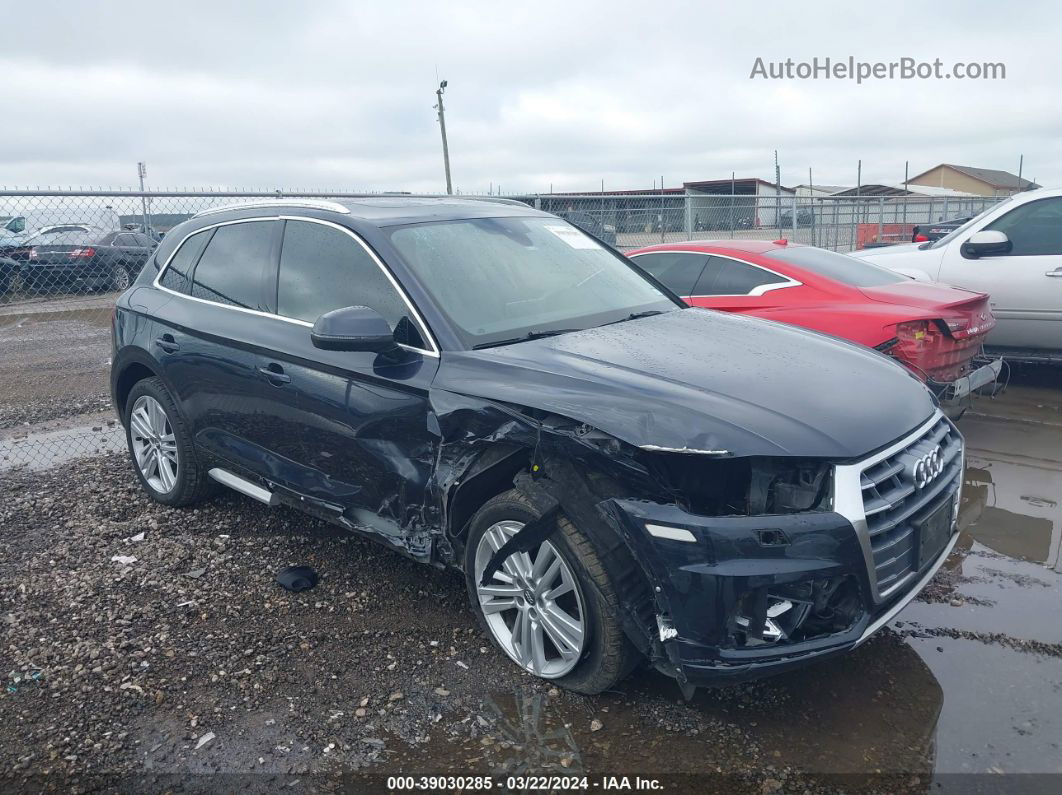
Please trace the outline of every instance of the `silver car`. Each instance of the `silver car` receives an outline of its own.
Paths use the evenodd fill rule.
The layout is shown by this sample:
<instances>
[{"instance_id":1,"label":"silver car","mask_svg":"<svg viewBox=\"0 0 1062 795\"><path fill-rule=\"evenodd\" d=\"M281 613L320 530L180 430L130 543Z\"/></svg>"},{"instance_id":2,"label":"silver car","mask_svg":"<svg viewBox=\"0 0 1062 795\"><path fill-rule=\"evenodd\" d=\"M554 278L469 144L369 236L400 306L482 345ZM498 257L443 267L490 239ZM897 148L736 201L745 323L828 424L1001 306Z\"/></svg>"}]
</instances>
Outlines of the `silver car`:
<instances>
[{"instance_id":1,"label":"silver car","mask_svg":"<svg viewBox=\"0 0 1062 795\"><path fill-rule=\"evenodd\" d=\"M1003 201L936 241L862 250L854 254L876 264L924 281L938 281L973 290L989 293L997 325L987 338L988 345L1013 358L1062 360L1062 190L1039 190L1022 193Z\"/></svg>"}]
</instances>

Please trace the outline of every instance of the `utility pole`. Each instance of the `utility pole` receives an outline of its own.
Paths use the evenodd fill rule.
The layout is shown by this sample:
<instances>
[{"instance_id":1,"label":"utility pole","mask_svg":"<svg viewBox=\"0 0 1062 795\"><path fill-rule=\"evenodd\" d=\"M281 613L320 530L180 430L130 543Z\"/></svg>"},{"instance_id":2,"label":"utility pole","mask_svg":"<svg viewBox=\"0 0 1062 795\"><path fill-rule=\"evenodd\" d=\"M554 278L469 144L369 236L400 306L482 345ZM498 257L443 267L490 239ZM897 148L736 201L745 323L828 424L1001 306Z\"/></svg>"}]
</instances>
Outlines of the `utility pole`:
<instances>
[{"instance_id":1,"label":"utility pole","mask_svg":"<svg viewBox=\"0 0 1062 795\"><path fill-rule=\"evenodd\" d=\"M780 170L778 158L778 151L774 149L775 174L776 180L775 184L776 188L775 199L776 224L779 231L779 237L781 234L781 197Z\"/></svg>"},{"instance_id":2,"label":"utility pole","mask_svg":"<svg viewBox=\"0 0 1062 795\"><path fill-rule=\"evenodd\" d=\"M450 166L445 121L445 115L443 99L443 94L447 86L447 81L442 79L436 92L437 94L438 102L435 107L438 111L438 118L441 132L447 194L452 195L452 188Z\"/></svg>"},{"instance_id":3,"label":"utility pole","mask_svg":"<svg viewBox=\"0 0 1062 795\"><path fill-rule=\"evenodd\" d=\"M1022 183L1023 161L1023 154L1021 154L1019 158L1019 164L1017 184L1017 191L1020 192L1022 191Z\"/></svg>"},{"instance_id":4,"label":"utility pole","mask_svg":"<svg viewBox=\"0 0 1062 795\"><path fill-rule=\"evenodd\" d=\"M138 161L138 173L142 202L142 211L143 233L150 236L148 221L148 215L147 198L143 195L145 191L146 163L142 161Z\"/></svg>"}]
</instances>

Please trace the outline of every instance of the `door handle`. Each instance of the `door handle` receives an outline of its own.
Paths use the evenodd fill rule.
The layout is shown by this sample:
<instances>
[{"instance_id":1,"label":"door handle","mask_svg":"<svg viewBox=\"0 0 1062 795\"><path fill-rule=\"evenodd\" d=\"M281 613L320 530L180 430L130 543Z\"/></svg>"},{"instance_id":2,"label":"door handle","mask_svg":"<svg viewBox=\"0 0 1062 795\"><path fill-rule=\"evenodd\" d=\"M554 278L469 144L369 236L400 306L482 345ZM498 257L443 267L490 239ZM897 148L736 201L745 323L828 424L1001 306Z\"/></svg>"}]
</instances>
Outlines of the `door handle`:
<instances>
[{"instance_id":1,"label":"door handle","mask_svg":"<svg viewBox=\"0 0 1062 795\"><path fill-rule=\"evenodd\" d=\"M286 375L280 365L275 363L272 363L267 366L259 367L258 371L266 377L273 385L280 385L290 383L290 376Z\"/></svg>"},{"instance_id":2,"label":"door handle","mask_svg":"<svg viewBox=\"0 0 1062 795\"><path fill-rule=\"evenodd\" d=\"M1062 278L1062 269L1055 269L1057 270L1046 272L1045 275L1049 277L1055 277Z\"/></svg>"},{"instance_id":3,"label":"door handle","mask_svg":"<svg viewBox=\"0 0 1062 795\"><path fill-rule=\"evenodd\" d=\"M164 351L170 353L176 352L180 349L180 345L174 339L171 334L165 334L155 340L156 344Z\"/></svg>"}]
</instances>

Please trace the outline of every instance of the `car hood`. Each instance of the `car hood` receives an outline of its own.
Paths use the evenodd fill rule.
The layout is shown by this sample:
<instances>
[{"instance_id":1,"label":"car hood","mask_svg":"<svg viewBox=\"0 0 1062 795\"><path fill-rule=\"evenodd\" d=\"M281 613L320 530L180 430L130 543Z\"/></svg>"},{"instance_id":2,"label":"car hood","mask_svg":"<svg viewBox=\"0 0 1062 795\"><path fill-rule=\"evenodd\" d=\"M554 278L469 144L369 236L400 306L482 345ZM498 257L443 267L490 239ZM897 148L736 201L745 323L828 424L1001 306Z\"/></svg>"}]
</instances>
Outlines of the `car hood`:
<instances>
[{"instance_id":1,"label":"car hood","mask_svg":"<svg viewBox=\"0 0 1062 795\"><path fill-rule=\"evenodd\" d=\"M555 413L589 425L638 447L722 451L735 455L785 455L847 459L863 456L908 432L932 415L935 406L926 388L897 363L869 349L803 329L750 317L695 308L481 351L444 353L433 388Z\"/></svg>"}]
</instances>

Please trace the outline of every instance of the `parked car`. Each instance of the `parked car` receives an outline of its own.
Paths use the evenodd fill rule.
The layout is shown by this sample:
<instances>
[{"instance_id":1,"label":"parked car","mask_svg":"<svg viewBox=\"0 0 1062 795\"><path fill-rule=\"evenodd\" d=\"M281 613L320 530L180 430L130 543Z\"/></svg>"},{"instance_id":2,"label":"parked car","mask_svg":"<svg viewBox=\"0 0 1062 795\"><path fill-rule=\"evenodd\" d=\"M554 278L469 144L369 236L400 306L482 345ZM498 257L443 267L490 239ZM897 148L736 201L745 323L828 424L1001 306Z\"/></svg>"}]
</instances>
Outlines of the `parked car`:
<instances>
[{"instance_id":1,"label":"parked car","mask_svg":"<svg viewBox=\"0 0 1062 795\"><path fill-rule=\"evenodd\" d=\"M24 288L31 292L40 292L55 288L75 288L123 290L129 287L156 245L154 240L140 233L107 231L78 225L71 225L43 230L25 240L22 245L12 250L10 257L21 263L21 275Z\"/></svg>"},{"instance_id":2,"label":"parked car","mask_svg":"<svg viewBox=\"0 0 1062 795\"><path fill-rule=\"evenodd\" d=\"M915 225L912 231L912 242L924 242L937 240L953 231L971 220L972 216L968 216L962 218L934 223Z\"/></svg>"},{"instance_id":3,"label":"parked car","mask_svg":"<svg viewBox=\"0 0 1062 795\"><path fill-rule=\"evenodd\" d=\"M944 285L921 283L852 257L820 248L777 241L710 240L652 246L630 252L627 256L692 305L740 313L792 324L841 337L891 355L928 383L945 404L961 408L972 391L996 381L1001 368L1001 360L989 361L980 356L985 337L995 325L987 295Z\"/></svg>"},{"instance_id":4,"label":"parked car","mask_svg":"<svg viewBox=\"0 0 1062 795\"><path fill-rule=\"evenodd\" d=\"M854 648L891 620L928 581L954 545L964 441L921 383L898 363L865 348L791 326L689 307L628 260L561 219L524 206L470 200L386 197L336 203L291 199L211 210L175 227L115 308L111 388L139 483L152 499L169 506L193 505L220 483L268 505L286 504L365 535L419 562L463 570L474 611L494 643L522 669L582 693L604 691L646 660L685 687L769 674Z\"/></svg>"},{"instance_id":5,"label":"parked car","mask_svg":"<svg viewBox=\"0 0 1062 795\"><path fill-rule=\"evenodd\" d=\"M804 227L812 226L814 222L814 214L812 208L800 208L797 212L797 226ZM793 218L791 210L784 210L779 215L778 225L784 229L793 227Z\"/></svg>"},{"instance_id":6,"label":"parked car","mask_svg":"<svg viewBox=\"0 0 1062 795\"><path fill-rule=\"evenodd\" d=\"M997 324L985 340L990 349L1011 359L1062 362L1062 190L1038 190L1021 193L1000 202L938 240L855 252L857 256L873 264L922 280L948 283L989 294Z\"/></svg>"}]
</instances>

